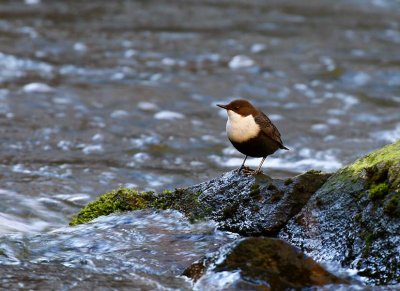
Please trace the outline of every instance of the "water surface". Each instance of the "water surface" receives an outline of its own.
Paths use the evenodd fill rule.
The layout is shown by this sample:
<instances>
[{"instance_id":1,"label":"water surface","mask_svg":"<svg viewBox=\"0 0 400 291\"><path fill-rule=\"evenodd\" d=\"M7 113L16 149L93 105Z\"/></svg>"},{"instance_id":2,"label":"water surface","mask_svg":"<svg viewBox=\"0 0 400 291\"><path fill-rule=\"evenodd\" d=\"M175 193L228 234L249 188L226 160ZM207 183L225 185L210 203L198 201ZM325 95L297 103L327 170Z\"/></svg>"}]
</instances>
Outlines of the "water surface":
<instances>
[{"instance_id":1,"label":"water surface","mask_svg":"<svg viewBox=\"0 0 400 291\"><path fill-rule=\"evenodd\" d=\"M231 147L225 135L225 113L214 105L238 97L250 99L271 118L281 131L284 144L292 150L277 153L265 161L264 172L275 177L292 176L309 169L333 171L367 152L400 138L400 53L400 6L398 1L383 0L359 1L244 1L115 1L101 2L25 0L21 1L2 1L0 6L0 191L2 202L0 206L0 242L24 234L47 236L52 241L52 231L66 226L70 218L80 207L104 192L122 186L159 190L197 183L239 166L243 157ZM29 252L36 247L29 243L27 247L29 261L36 257ZM249 159L249 165L257 167L259 159ZM23 268L23 262L17 259L14 268ZM48 272L57 272L58 268L50 264ZM132 242L127 240L126 247L132 247ZM168 278L175 280L175 273Z\"/></svg>"}]
</instances>

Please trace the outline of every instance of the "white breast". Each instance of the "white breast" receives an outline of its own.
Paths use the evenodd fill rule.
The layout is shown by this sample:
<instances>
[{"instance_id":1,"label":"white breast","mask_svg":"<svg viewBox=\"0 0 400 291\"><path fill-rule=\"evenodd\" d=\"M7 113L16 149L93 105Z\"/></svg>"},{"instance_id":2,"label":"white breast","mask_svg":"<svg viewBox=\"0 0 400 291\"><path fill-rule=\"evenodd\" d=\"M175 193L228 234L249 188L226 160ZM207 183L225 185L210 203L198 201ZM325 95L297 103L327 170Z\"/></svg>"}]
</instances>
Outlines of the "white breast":
<instances>
[{"instance_id":1,"label":"white breast","mask_svg":"<svg viewBox=\"0 0 400 291\"><path fill-rule=\"evenodd\" d=\"M228 120L226 125L226 129L228 137L231 141L240 143L248 140L252 138L257 136L260 131L260 127L254 120L253 116L249 115L245 117L232 111L233 110L228 110Z\"/></svg>"}]
</instances>

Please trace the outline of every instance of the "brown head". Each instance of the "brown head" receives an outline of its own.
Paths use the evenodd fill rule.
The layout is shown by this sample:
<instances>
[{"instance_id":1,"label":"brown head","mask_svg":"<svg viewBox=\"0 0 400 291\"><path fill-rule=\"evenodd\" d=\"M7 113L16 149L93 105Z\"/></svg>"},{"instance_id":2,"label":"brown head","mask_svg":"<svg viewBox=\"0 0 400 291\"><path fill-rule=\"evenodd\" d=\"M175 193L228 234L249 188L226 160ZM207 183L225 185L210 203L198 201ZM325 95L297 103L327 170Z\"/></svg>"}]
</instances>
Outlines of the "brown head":
<instances>
[{"instance_id":1,"label":"brown head","mask_svg":"<svg viewBox=\"0 0 400 291\"><path fill-rule=\"evenodd\" d=\"M245 117L249 115L256 115L258 111L251 103L246 100L242 99L236 99L226 105L216 104L220 107L227 110L231 110L236 113L241 115L241 116Z\"/></svg>"}]
</instances>

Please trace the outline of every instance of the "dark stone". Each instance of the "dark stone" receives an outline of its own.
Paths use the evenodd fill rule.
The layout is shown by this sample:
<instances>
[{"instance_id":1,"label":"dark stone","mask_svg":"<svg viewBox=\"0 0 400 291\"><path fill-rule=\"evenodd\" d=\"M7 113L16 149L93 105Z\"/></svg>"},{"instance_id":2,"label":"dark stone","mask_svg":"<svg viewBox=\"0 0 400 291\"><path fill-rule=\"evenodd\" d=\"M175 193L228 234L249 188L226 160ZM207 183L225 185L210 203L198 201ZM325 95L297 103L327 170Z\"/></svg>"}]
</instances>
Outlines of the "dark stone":
<instances>
[{"instance_id":1,"label":"dark stone","mask_svg":"<svg viewBox=\"0 0 400 291\"><path fill-rule=\"evenodd\" d=\"M343 267L359 270L358 275L366 277L367 283L381 285L399 284L400 280L400 206L398 202L400 197L400 142L381 149L366 156L349 166L342 169L333 175L329 179L310 199L301 212L290 220L280 233L279 237L301 248L305 253L318 260L339 262Z\"/></svg>"},{"instance_id":2,"label":"dark stone","mask_svg":"<svg viewBox=\"0 0 400 291\"><path fill-rule=\"evenodd\" d=\"M256 237L258 238L249 238L242 240L228 251L222 262L215 265L215 261L220 260L220 254L218 254L212 259L208 258L194 264L183 273L185 275L196 280L199 278L198 273L193 273L192 269L197 270L199 265L202 267L201 274L205 273L206 265L216 266L211 268L213 272L232 271L240 270L241 280L245 281L249 286L268 287L268 290L283 290L293 288L301 288L331 284L350 284L348 280L340 278L330 273L312 259L303 254L300 250L279 239Z\"/></svg>"},{"instance_id":3,"label":"dark stone","mask_svg":"<svg viewBox=\"0 0 400 291\"><path fill-rule=\"evenodd\" d=\"M291 183L287 183L283 180L277 179L273 179L264 175L248 176L231 171L217 178L182 190L190 197L194 193L202 193L198 197L200 204L206 204L210 213L211 218L217 221L220 229L231 231L247 236L257 236L264 235L271 236L276 235L289 219L298 213L314 193L327 179L330 175L315 171L310 171L293 178Z\"/></svg>"},{"instance_id":4,"label":"dark stone","mask_svg":"<svg viewBox=\"0 0 400 291\"><path fill-rule=\"evenodd\" d=\"M182 274L182 275L192 279L195 281L196 281L201 278L204 274L206 270L207 266L206 268L205 260L201 260L199 261L194 263L185 270Z\"/></svg>"}]
</instances>

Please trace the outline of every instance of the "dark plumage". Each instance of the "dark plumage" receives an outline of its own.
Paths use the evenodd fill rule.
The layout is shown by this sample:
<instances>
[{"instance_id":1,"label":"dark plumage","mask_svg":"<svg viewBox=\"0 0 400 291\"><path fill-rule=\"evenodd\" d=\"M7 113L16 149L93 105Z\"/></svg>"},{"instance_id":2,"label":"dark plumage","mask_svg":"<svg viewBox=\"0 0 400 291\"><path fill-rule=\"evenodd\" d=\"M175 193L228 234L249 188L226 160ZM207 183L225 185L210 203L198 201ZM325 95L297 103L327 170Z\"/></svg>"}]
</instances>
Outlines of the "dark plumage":
<instances>
[{"instance_id":1,"label":"dark plumage","mask_svg":"<svg viewBox=\"0 0 400 291\"><path fill-rule=\"evenodd\" d=\"M279 149L289 150L283 144L280 133L276 127L264 113L254 107L248 100L237 99L226 105L216 105L227 110L228 114L228 119L226 128L229 139L234 147L240 152L246 156L242 165L239 169L239 173L243 169L247 156L254 157L261 157L263 158L257 170L250 173L257 174L261 171L261 167L266 157L272 154Z\"/></svg>"}]
</instances>

